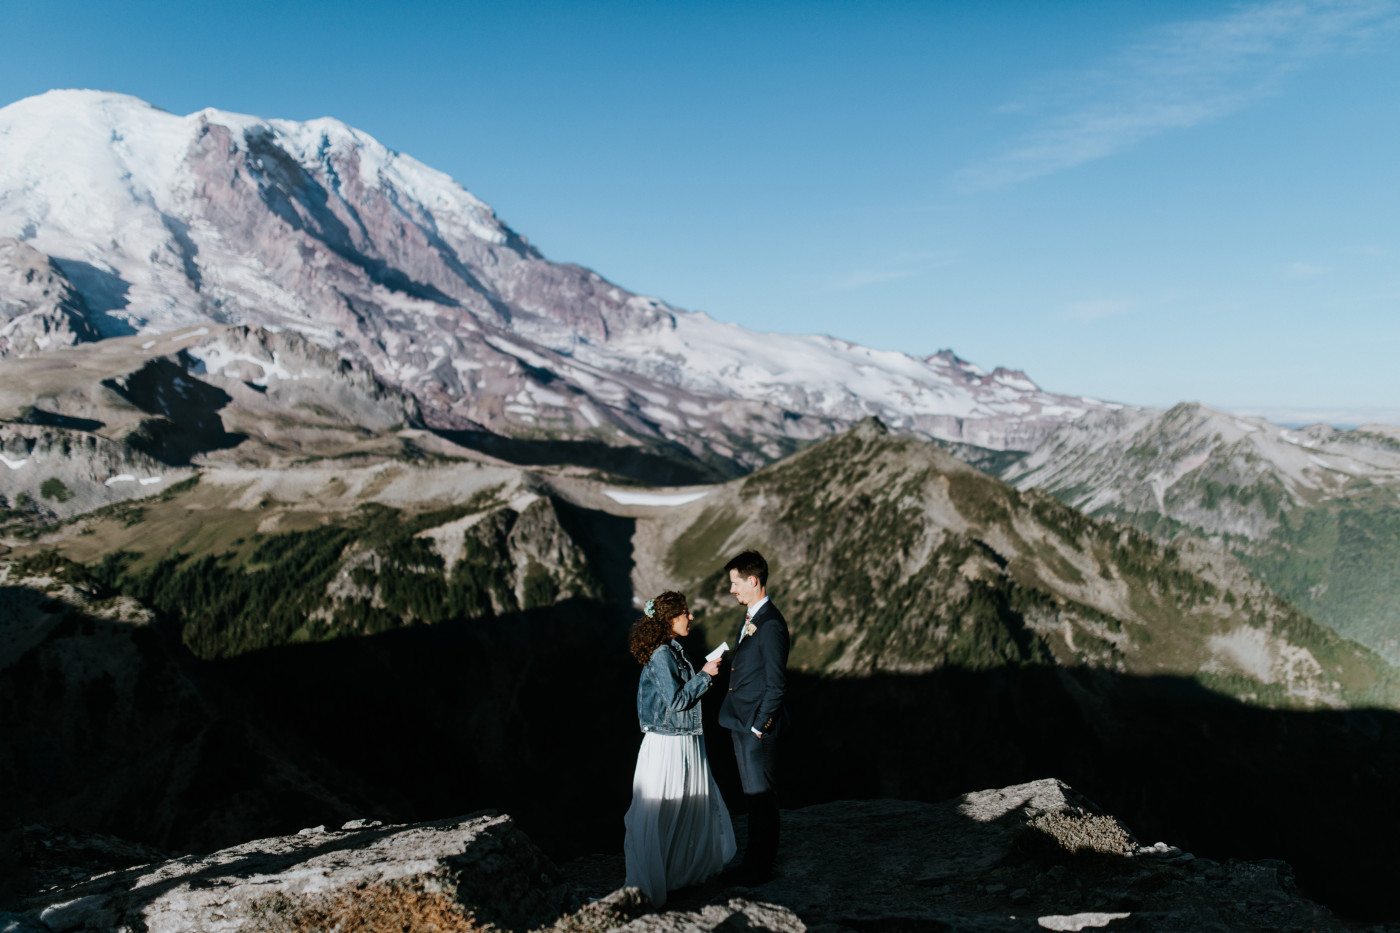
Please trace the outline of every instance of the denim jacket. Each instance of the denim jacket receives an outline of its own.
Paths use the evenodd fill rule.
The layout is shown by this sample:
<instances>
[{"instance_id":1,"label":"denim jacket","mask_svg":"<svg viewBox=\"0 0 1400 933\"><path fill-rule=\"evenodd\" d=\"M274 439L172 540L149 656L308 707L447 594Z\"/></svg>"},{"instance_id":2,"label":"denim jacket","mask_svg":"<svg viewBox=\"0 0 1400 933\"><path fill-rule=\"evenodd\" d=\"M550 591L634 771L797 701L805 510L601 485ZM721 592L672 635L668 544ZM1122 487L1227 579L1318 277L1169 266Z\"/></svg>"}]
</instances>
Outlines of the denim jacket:
<instances>
[{"instance_id":1,"label":"denim jacket","mask_svg":"<svg viewBox=\"0 0 1400 933\"><path fill-rule=\"evenodd\" d=\"M641 731L667 735L694 735L703 733L700 699L712 683L710 675L703 671L695 672L675 639L657 646L641 673L637 697L637 710Z\"/></svg>"}]
</instances>

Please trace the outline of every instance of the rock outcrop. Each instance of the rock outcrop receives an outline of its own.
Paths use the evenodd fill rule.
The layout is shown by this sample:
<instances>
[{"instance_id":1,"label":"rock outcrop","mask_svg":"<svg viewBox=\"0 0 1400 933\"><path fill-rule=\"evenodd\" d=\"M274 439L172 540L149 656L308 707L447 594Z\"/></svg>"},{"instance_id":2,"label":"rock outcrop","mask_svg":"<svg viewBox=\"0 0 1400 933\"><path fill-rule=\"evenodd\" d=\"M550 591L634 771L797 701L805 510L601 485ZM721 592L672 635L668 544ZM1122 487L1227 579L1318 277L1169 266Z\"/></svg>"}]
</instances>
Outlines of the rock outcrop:
<instances>
[{"instance_id":1,"label":"rock outcrop","mask_svg":"<svg viewBox=\"0 0 1400 933\"><path fill-rule=\"evenodd\" d=\"M623 888L621 855L594 856L557 868L507 817L490 812L400 827L356 820L335 831L320 827L223 850L105 874L13 904L15 930L213 933L343 930L398 931L552 930L556 933L679 933L683 931L751 930L781 933L916 929L984 931L1079 930L1344 930L1323 908L1298 895L1287 864L1273 860L1213 862L1161 843L1140 847L1126 828L1059 781L1050 779L965 795L939 804L884 800L834 802L784 813L784 843L776 879L755 889L731 888L721 879L673 894L665 912L652 912L637 889Z\"/></svg>"},{"instance_id":2,"label":"rock outcrop","mask_svg":"<svg viewBox=\"0 0 1400 933\"><path fill-rule=\"evenodd\" d=\"M90 312L81 295L51 258L21 240L10 237L0 237L0 358L15 356L33 356L52 349L100 339L100 334L90 319Z\"/></svg>"}]
</instances>

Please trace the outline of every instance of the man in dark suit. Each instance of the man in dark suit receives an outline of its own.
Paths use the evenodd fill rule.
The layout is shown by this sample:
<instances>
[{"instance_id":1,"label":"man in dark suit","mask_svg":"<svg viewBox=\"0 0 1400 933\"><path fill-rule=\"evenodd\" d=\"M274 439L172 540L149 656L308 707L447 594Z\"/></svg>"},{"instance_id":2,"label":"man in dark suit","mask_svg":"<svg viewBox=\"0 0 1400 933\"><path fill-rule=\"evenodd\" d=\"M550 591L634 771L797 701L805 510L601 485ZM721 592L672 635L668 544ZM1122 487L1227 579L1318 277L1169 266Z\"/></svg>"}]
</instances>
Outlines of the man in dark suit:
<instances>
[{"instance_id":1,"label":"man in dark suit","mask_svg":"<svg viewBox=\"0 0 1400 933\"><path fill-rule=\"evenodd\" d=\"M776 775L778 744L788 717L785 705L786 665L789 647L789 631L785 619L766 595L768 567L760 553L750 550L736 556L725 565L730 577L730 591L748 611L731 659L729 689L719 710L719 724L731 731L742 787L748 802L748 840L745 858L736 880L750 885L762 883L772 878L778 845L779 821Z\"/></svg>"}]
</instances>

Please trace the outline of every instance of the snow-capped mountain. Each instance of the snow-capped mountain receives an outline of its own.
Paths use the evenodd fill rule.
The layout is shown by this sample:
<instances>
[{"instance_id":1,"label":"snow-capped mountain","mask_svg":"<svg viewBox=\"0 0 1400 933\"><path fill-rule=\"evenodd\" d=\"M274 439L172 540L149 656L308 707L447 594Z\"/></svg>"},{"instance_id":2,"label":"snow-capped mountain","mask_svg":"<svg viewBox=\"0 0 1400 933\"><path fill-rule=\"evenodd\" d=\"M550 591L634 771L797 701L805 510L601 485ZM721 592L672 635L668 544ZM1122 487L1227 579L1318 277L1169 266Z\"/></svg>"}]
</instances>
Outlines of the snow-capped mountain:
<instances>
[{"instance_id":1,"label":"snow-capped mountain","mask_svg":"<svg viewBox=\"0 0 1400 933\"><path fill-rule=\"evenodd\" d=\"M578 266L551 262L454 180L331 118L299 123L208 110L177 117L130 96L92 91L54 91L0 108L0 232L53 259L101 336L163 332L195 323L245 324L292 331L369 365L384 381L412 391L439 428L476 423L510 435L683 446L698 458L750 467L873 413L900 430L997 449L1027 450L1058 425L1089 411L1113 408L1095 400L1043 392L1019 371L986 372L948 352L921 359L823 337L759 334L629 292ZM71 343L96 336L72 326L55 334ZM9 355L43 352L31 342L5 345Z\"/></svg>"}]
</instances>

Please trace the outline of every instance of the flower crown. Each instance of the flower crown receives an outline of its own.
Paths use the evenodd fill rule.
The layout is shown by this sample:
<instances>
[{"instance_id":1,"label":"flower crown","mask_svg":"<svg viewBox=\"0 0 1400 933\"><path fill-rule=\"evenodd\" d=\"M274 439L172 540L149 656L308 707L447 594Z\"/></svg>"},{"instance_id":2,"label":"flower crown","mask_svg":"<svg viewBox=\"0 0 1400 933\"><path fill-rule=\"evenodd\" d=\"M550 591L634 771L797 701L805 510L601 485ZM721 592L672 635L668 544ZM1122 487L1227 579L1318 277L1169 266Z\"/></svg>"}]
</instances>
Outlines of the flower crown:
<instances>
[{"instance_id":1,"label":"flower crown","mask_svg":"<svg viewBox=\"0 0 1400 933\"><path fill-rule=\"evenodd\" d=\"M645 605L644 610L645 616L649 619L655 618L655 599L649 599Z\"/></svg>"}]
</instances>

